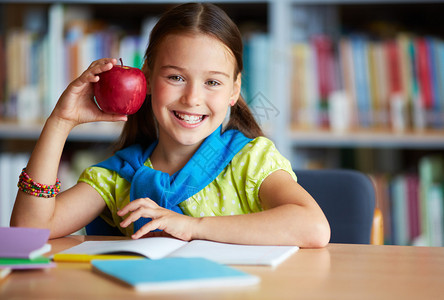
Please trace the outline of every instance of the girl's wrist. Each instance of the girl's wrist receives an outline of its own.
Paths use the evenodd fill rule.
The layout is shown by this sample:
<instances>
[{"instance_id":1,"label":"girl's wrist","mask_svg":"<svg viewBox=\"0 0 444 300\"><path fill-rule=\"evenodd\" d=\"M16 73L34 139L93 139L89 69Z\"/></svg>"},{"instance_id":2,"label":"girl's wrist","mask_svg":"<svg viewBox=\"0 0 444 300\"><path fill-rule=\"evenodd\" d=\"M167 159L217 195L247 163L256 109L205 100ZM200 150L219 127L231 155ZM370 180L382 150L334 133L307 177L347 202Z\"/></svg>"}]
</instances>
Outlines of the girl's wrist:
<instances>
[{"instance_id":1,"label":"girl's wrist","mask_svg":"<svg viewBox=\"0 0 444 300\"><path fill-rule=\"evenodd\" d=\"M191 237L192 240L197 239L201 239L199 240L205 239L205 237L202 229L204 229L203 222L204 224L204 217L194 217L193 219L192 217L191 234L192 232Z\"/></svg>"},{"instance_id":2,"label":"girl's wrist","mask_svg":"<svg viewBox=\"0 0 444 300\"><path fill-rule=\"evenodd\" d=\"M74 122L61 118L53 114L51 114L47 120L45 126L45 127L48 126L57 130L63 133L68 133L77 125Z\"/></svg>"}]
</instances>

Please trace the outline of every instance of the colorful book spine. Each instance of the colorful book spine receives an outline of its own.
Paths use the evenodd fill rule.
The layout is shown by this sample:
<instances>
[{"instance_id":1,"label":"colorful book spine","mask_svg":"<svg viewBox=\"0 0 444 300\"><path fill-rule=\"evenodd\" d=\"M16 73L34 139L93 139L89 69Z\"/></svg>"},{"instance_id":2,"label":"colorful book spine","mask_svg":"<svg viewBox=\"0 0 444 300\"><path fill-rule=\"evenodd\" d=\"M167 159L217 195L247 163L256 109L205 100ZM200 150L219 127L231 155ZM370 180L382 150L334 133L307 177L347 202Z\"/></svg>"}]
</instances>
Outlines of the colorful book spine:
<instances>
[{"instance_id":1,"label":"colorful book spine","mask_svg":"<svg viewBox=\"0 0 444 300\"><path fill-rule=\"evenodd\" d=\"M428 48L427 41L424 37L420 37L416 39L417 54L418 76L419 86L422 98L424 108L429 109L432 105L432 93L431 78L430 61L430 57Z\"/></svg>"},{"instance_id":2,"label":"colorful book spine","mask_svg":"<svg viewBox=\"0 0 444 300\"><path fill-rule=\"evenodd\" d=\"M321 128L330 123L329 116L323 112L329 107L328 99L334 94L344 90L350 101L350 109L352 113L353 127L368 128L394 129L398 131L432 129L444 129L444 41L434 37L417 36L402 32L390 39L370 39L367 35L357 34L341 37L335 47L328 37L321 35L312 37L310 41L300 41L293 45L292 103L306 103L299 112L300 105L293 105L292 120L300 128L310 127ZM302 71L306 66L311 66L303 75ZM339 66L339 74L334 71L335 66ZM337 51L331 51L336 47Z\"/></svg>"}]
</instances>

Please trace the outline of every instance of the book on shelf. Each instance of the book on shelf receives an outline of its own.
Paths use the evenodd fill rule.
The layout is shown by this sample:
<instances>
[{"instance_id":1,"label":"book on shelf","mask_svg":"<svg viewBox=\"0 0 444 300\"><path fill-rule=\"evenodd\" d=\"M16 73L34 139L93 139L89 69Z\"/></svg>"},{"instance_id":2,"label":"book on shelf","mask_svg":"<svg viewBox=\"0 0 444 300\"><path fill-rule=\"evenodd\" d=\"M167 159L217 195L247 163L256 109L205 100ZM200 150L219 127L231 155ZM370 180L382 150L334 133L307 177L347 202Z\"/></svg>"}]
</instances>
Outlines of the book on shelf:
<instances>
[{"instance_id":1,"label":"book on shelf","mask_svg":"<svg viewBox=\"0 0 444 300\"><path fill-rule=\"evenodd\" d=\"M340 66L339 75L322 66L326 63L325 55L320 55L319 46L313 47L311 41L322 38L328 40L328 37L316 36L306 41L298 41L293 44L292 55L292 107L294 111L291 120L295 127L304 128L306 108L308 85L314 79L309 72L303 72L308 64L311 70L316 70L314 81L316 87L316 99L311 100L316 111L312 114L316 119L311 123L319 128L323 126L325 115L321 112L326 108L322 105L327 85L324 83L339 81L327 92L334 93L343 89L351 100L349 109L353 114L353 127L364 128L384 128L398 131L432 129L444 130L444 90L442 86L444 70L444 40L433 36L418 36L405 32L399 32L396 36L389 38L376 38L367 34L357 34L343 35L336 42L338 51L332 55L333 65ZM328 99L326 105L329 106Z\"/></svg>"},{"instance_id":2,"label":"book on shelf","mask_svg":"<svg viewBox=\"0 0 444 300\"><path fill-rule=\"evenodd\" d=\"M220 264L204 258L185 258L174 257L155 260L146 259L140 260L92 260L93 271L119 281L128 285L141 292L160 291L166 290L171 291L173 290L211 288L218 287L238 287L259 284L260 278L228 266Z\"/></svg>"},{"instance_id":3,"label":"book on shelf","mask_svg":"<svg viewBox=\"0 0 444 300\"><path fill-rule=\"evenodd\" d=\"M411 241L409 237L409 217L407 198L407 188L405 178L403 175L398 175L392 180L391 185L391 198L393 215L392 216L392 235L394 244L399 245L408 245Z\"/></svg>"},{"instance_id":4,"label":"book on shelf","mask_svg":"<svg viewBox=\"0 0 444 300\"><path fill-rule=\"evenodd\" d=\"M67 261L71 260L68 254L73 254L72 261L79 254L85 254L90 255L123 253L128 255L128 253L140 255L152 259L159 259L167 257L199 257L209 259L223 264L238 265L256 265L277 266L292 254L296 252L299 248L296 246L272 246L231 244L202 240L195 240L188 242L173 238L163 237L152 237L135 240L103 241L86 241L78 245L58 253L53 256L54 261L59 261L63 260Z\"/></svg>"},{"instance_id":5,"label":"book on shelf","mask_svg":"<svg viewBox=\"0 0 444 300\"><path fill-rule=\"evenodd\" d=\"M269 34L264 32L255 31L245 35L244 40L244 51L243 55L244 63L244 70L242 76L242 95L249 106L254 117L261 127L265 128L269 128L273 122L273 119L278 116L279 110L273 104L270 80L271 68L271 52L272 46Z\"/></svg>"},{"instance_id":6,"label":"book on shelf","mask_svg":"<svg viewBox=\"0 0 444 300\"><path fill-rule=\"evenodd\" d=\"M431 65L429 47L430 47L429 42L425 37L419 37L414 41L416 42L417 56L417 60L418 80L421 91L422 96L423 104L426 109L432 107L432 94Z\"/></svg>"},{"instance_id":7,"label":"book on shelf","mask_svg":"<svg viewBox=\"0 0 444 300\"><path fill-rule=\"evenodd\" d=\"M407 211L408 215L407 216L409 222L408 230L409 234L408 234L410 241L414 241L418 237L419 237L421 233L420 220L420 208L419 185L419 178L417 174L405 174L406 188L406 199L403 200L407 202Z\"/></svg>"},{"instance_id":8,"label":"book on shelf","mask_svg":"<svg viewBox=\"0 0 444 300\"><path fill-rule=\"evenodd\" d=\"M318 83L317 70L315 67L315 55L311 44L302 42L300 43L295 43L292 47L293 63L293 68L291 94L292 121L296 126L304 128L319 128L319 123L318 108L320 104L318 93Z\"/></svg>"},{"instance_id":9,"label":"book on shelf","mask_svg":"<svg viewBox=\"0 0 444 300\"><path fill-rule=\"evenodd\" d=\"M410 172L403 172L392 175L388 173L371 174L375 187L377 208L380 208L383 214L384 228L384 239L387 244L429 246L444 246L444 157L441 155L428 155L421 158L418 163L418 174Z\"/></svg>"},{"instance_id":10,"label":"book on shelf","mask_svg":"<svg viewBox=\"0 0 444 300\"><path fill-rule=\"evenodd\" d=\"M11 215L18 190L17 185L18 179L22 168L26 166L29 158L29 153L20 153L4 152L0 152L0 226L6 227L9 226Z\"/></svg>"},{"instance_id":11,"label":"book on shelf","mask_svg":"<svg viewBox=\"0 0 444 300\"><path fill-rule=\"evenodd\" d=\"M317 78L318 87L317 87L319 99L319 126L324 128L329 126L328 113L328 102L329 97L333 91L338 90L339 86L335 72L335 65L333 57L333 43L332 39L325 35L320 35L312 37L311 42L313 46L314 52L316 58Z\"/></svg>"},{"instance_id":12,"label":"book on shelf","mask_svg":"<svg viewBox=\"0 0 444 300\"><path fill-rule=\"evenodd\" d=\"M2 114L4 109L4 105L2 97L5 95L6 91L6 68L2 67L1 69L0 67L0 115ZM6 47L5 44L5 40L4 33L3 35L1 31L0 34L0 63L1 67L6 65L5 58L6 57L5 52Z\"/></svg>"},{"instance_id":13,"label":"book on shelf","mask_svg":"<svg viewBox=\"0 0 444 300\"><path fill-rule=\"evenodd\" d=\"M151 30L158 17L149 17L141 21L140 28L136 28L135 33L130 33L122 28L95 19L88 6L80 7L57 3L48 7L47 20L41 19L39 29L29 28L25 24L20 28L7 28L4 37L4 46L0 41L0 61L7 61L6 67L0 71L0 93L2 89L2 77L5 81L5 93L1 93L3 107L1 112L3 116L25 122L49 116L61 94L71 81L78 77L94 60L106 57L122 58L125 64L140 68ZM24 15L30 15L27 11L33 8L24 8ZM32 109L28 108L31 103Z\"/></svg>"},{"instance_id":14,"label":"book on shelf","mask_svg":"<svg viewBox=\"0 0 444 300\"><path fill-rule=\"evenodd\" d=\"M371 105L370 101L369 78L368 53L368 41L366 37L361 35L353 35L349 37L351 45L352 64L354 69L355 83L355 91L356 99L355 99L357 110L357 119L360 127L365 128L371 127L373 123Z\"/></svg>"},{"instance_id":15,"label":"book on shelf","mask_svg":"<svg viewBox=\"0 0 444 300\"><path fill-rule=\"evenodd\" d=\"M427 245L432 246L444 246L444 235L443 231L444 227L444 160L443 156L435 155L437 156L426 156L421 159L419 163L420 193L421 201L420 206L421 214L420 214L422 230Z\"/></svg>"}]
</instances>

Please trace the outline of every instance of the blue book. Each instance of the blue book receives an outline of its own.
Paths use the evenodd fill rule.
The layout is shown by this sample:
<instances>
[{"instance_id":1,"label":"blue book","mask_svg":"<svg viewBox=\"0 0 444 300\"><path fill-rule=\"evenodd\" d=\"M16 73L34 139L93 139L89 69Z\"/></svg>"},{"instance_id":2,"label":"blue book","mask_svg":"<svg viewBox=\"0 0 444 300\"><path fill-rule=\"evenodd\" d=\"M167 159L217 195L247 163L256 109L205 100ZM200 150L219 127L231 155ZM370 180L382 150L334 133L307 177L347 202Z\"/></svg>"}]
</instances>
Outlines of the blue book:
<instances>
[{"instance_id":1,"label":"blue book","mask_svg":"<svg viewBox=\"0 0 444 300\"><path fill-rule=\"evenodd\" d=\"M93 270L132 287L136 290L145 292L154 291L200 288L219 287L230 287L254 285L260 282L259 277L249 274L228 266L224 265L202 258L181 258L173 257L154 260L149 259L111 260L92 260Z\"/></svg>"},{"instance_id":2,"label":"blue book","mask_svg":"<svg viewBox=\"0 0 444 300\"><path fill-rule=\"evenodd\" d=\"M429 56L430 60L429 59L431 83L432 89L431 88L432 94L432 106L429 113L430 117L429 124L434 128L440 128L441 126L440 106L439 83L439 61L437 56L438 48L438 41L430 36L426 38Z\"/></svg>"},{"instance_id":3,"label":"blue book","mask_svg":"<svg viewBox=\"0 0 444 300\"><path fill-rule=\"evenodd\" d=\"M366 37L362 35L356 34L357 35L352 35L350 39L352 48L352 55L354 70L356 89L355 87L358 113L358 117L359 125L364 128L370 128L373 122L370 95L369 82L368 49L368 42Z\"/></svg>"}]
</instances>

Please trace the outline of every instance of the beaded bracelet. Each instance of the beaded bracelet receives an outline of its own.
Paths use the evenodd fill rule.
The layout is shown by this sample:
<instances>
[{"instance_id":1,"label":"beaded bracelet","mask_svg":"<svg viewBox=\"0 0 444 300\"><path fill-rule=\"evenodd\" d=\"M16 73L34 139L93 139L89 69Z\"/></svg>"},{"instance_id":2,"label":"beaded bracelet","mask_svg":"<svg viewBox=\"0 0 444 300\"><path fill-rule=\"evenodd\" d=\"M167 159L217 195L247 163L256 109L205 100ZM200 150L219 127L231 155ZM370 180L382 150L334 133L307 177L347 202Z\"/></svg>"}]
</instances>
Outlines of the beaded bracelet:
<instances>
[{"instance_id":1,"label":"beaded bracelet","mask_svg":"<svg viewBox=\"0 0 444 300\"><path fill-rule=\"evenodd\" d=\"M59 179L57 178L55 185L48 185L42 184L35 182L26 172L24 167L19 177L19 181L17 185L20 190L28 194L39 197L50 198L55 197L60 191L61 183Z\"/></svg>"}]
</instances>

